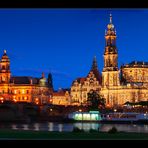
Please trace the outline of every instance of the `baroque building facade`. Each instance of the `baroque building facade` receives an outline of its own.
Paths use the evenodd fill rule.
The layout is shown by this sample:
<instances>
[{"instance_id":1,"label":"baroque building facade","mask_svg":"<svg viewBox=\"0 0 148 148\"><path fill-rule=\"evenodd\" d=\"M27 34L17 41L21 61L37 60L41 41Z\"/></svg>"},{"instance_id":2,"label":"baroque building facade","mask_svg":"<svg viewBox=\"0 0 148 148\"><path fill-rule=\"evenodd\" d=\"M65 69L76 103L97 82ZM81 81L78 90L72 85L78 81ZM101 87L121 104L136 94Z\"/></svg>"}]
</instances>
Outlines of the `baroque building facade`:
<instances>
[{"instance_id":1,"label":"baroque building facade","mask_svg":"<svg viewBox=\"0 0 148 148\"><path fill-rule=\"evenodd\" d=\"M98 85L94 85L94 87L92 87L91 86L90 79L90 75L85 78L80 78L76 80L72 83L71 89L72 101L77 101L78 104L83 103L87 100L87 95L83 95L83 94L87 94L90 89L89 88L91 87L91 89L98 91L102 97L104 97L106 101L106 105L112 107L121 106L128 101L130 102L147 101L148 101L148 62L134 61L128 64L121 65L120 69L118 66L118 50L116 44L116 38L117 38L114 24L112 22L112 15L110 15L110 21L108 25L107 24L107 29L105 33L105 48L103 58L104 56L104 65L102 73L102 76L98 75L98 76L102 78L102 82L97 84L100 84ZM85 89L82 88L85 87ZM99 82L101 81L96 81ZM87 91L84 90L86 89Z\"/></svg>"},{"instance_id":2,"label":"baroque building facade","mask_svg":"<svg viewBox=\"0 0 148 148\"><path fill-rule=\"evenodd\" d=\"M81 78L77 78L77 79L73 81L71 88L71 104L76 105L83 104L83 106L86 102L87 104L87 96L88 92L92 91L90 90L100 91L101 89L101 82L102 80L100 72L99 73L96 57L94 57L93 62L91 69L86 77Z\"/></svg>"},{"instance_id":3,"label":"baroque building facade","mask_svg":"<svg viewBox=\"0 0 148 148\"><path fill-rule=\"evenodd\" d=\"M70 90L68 89L61 89L61 87L58 91L54 91L52 94L52 100L51 101L53 102L50 102L54 105L65 105L66 106L71 105L71 101Z\"/></svg>"},{"instance_id":4,"label":"baroque building facade","mask_svg":"<svg viewBox=\"0 0 148 148\"><path fill-rule=\"evenodd\" d=\"M6 50L4 50L4 53L0 61L0 101L2 102L5 100L11 100L17 102L19 101L24 102L33 102L39 105L41 104L48 103L50 100L51 94L53 90L49 79L48 77L48 82L46 79L44 75L44 73L42 73L42 77L41 78L37 78L29 76L13 76L11 75L10 66L10 60L6 53Z\"/></svg>"}]
</instances>

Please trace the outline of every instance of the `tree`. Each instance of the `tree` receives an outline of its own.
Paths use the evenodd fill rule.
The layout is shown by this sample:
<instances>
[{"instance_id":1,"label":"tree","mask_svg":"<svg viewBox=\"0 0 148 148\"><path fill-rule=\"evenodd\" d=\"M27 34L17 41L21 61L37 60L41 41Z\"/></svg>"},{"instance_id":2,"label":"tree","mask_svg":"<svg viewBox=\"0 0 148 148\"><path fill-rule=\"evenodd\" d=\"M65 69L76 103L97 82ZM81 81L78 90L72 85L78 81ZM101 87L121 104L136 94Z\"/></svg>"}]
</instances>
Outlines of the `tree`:
<instances>
[{"instance_id":1,"label":"tree","mask_svg":"<svg viewBox=\"0 0 148 148\"><path fill-rule=\"evenodd\" d=\"M99 93L98 94L95 90L91 90L88 94L87 102L88 102L90 109L94 110L98 110L99 107L105 107L105 99L101 97Z\"/></svg>"}]
</instances>

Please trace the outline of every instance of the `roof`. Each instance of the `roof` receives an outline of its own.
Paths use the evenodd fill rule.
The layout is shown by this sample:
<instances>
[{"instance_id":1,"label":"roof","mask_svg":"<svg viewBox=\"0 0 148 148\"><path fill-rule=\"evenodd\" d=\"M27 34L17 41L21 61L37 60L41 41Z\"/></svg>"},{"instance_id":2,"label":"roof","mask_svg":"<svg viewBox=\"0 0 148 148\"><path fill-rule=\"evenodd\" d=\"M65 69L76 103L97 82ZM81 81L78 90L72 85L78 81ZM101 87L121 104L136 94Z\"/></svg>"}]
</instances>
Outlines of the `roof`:
<instances>
[{"instance_id":1,"label":"roof","mask_svg":"<svg viewBox=\"0 0 148 148\"><path fill-rule=\"evenodd\" d=\"M53 92L53 96L65 96L65 93L63 92Z\"/></svg>"},{"instance_id":2,"label":"roof","mask_svg":"<svg viewBox=\"0 0 148 148\"><path fill-rule=\"evenodd\" d=\"M55 91L53 92L53 96L65 96L65 94L68 90L68 92L71 90L67 89L61 89L57 91Z\"/></svg>"},{"instance_id":3,"label":"roof","mask_svg":"<svg viewBox=\"0 0 148 148\"><path fill-rule=\"evenodd\" d=\"M147 69L148 65L148 62L140 61L133 61L128 64L123 65L120 67L146 67Z\"/></svg>"},{"instance_id":4,"label":"roof","mask_svg":"<svg viewBox=\"0 0 148 148\"><path fill-rule=\"evenodd\" d=\"M10 80L10 83L19 84L31 84L31 80L32 80L32 84L38 84L39 82L39 78L35 78L26 76L12 76Z\"/></svg>"},{"instance_id":5,"label":"roof","mask_svg":"<svg viewBox=\"0 0 148 148\"><path fill-rule=\"evenodd\" d=\"M80 77L76 79L75 79L72 84L76 81L79 83L83 84L86 79L85 77Z\"/></svg>"},{"instance_id":6,"label":"roof","mask_svg":"<svg viewBox=\"0 0 148 148\"><path fill-rule=\"evenodd\" d=\"M99 71L97 70L99 69L95 69L91 70L94 74L97 80L98 82L99 80L99 84L102 84L102 77Z\"/></svg>"},{"instance_id":7,"label":"roof","mask_svg":"<svg viewBox=\"0 0 148 148\"><path fill-rule=\"evenodd\" d=\"M3 62L10 62L10 61L5 51L0 61Z\"/></svg>"}]
</instances>

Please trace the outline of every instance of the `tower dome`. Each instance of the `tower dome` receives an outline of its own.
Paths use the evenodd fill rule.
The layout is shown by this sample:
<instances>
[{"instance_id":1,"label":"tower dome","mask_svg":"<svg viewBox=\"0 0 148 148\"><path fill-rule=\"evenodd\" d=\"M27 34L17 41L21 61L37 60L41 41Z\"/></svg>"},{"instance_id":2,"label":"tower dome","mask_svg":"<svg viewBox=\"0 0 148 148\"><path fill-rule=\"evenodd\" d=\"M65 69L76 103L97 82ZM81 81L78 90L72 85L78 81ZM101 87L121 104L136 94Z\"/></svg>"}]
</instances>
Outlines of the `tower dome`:
<instances>
[{"instance_id":1,"label":"tower dome","mask_svg":"<svg viewBox=\"0 0 148 148\"><path fill-rule=\"evenodd\" d=\"M10 69L10 60L6 53L6 51L5 49L2 57L0 61L0 83L9 83L11 74Z\"/></svg>"},{"instance_id":2,"label":"tower dome","mask_svg":"<svg viewBox=\"0 0 148 148\"><path fill-rule=\"evenodd\" d=\"M108 25L107 24L107 29L108 31L112 31L115 32L115 28L112 22L112 14L110 14L110 21Z\"/></svg>"},{"instance_id":3,"label":"tower dome","mask_svg":"<svg viewBox=\"0 0 148 148\"><path fill-rule=\"evenodd\" d=\"M44 73L42 73L42 76L39 81L39 86L43 87L46 86L46 79Z\"/></svg>"},{"instance_id":4,"label":"tower dome","mask_svg":"<svg viewBox=\"0 0 148 148\"><path fill-rule=\"evenodd\" d=\"M10 62L10 60L6 53L6 50L4 50L4 53L1 59L1 62Z\"/></svg>"}]
</instances>

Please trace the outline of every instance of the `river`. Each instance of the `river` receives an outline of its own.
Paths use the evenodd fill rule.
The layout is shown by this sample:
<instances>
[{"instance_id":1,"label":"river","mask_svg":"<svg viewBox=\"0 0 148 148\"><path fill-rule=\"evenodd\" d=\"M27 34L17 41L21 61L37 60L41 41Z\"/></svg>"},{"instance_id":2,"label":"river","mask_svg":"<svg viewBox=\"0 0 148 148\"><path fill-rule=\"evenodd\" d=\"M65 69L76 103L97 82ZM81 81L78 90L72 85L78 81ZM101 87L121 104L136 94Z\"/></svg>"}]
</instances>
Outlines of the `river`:
<instances>
[{"instance_id":1,"label":"river","mask_svg":"<svg viewBox=\"0 0 148 148\"><path fill-rule=\"evenodd\" d=\"M91 123L84 123L80 122L74 123L65 123L47 122L43 122L45 123L41 123L23 124L12 124L14 123L8 124L4 124L0 123L0 129L5 129L22 130L27 130L44 131L58 131L60 132L65 131L69 132L73 131L73 128L78 127L76 128L82 129L87 132L88 131L91 129L96 130L107 132L109 130L113 127L116 127L118 131L130 132L147 133L148 133L148 125L142 124L109 124Z\"/></svg>"}]
</instances>

